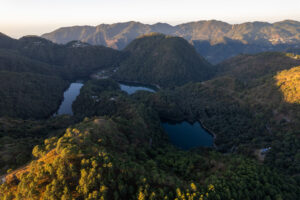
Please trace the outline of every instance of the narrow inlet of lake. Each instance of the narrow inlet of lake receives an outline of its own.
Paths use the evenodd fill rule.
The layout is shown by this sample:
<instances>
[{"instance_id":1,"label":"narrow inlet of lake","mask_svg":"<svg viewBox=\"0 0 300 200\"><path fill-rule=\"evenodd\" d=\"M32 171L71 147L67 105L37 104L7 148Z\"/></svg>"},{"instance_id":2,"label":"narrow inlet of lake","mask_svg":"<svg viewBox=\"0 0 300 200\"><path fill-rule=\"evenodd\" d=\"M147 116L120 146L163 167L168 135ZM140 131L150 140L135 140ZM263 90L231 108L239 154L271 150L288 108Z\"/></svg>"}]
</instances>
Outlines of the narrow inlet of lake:
<instances>
[{"instance_id":1,"label":"narrow inlet of lake","mask_svg":"<svg viewBox=\"0 0 300 200\"><path fill-rule=\"evenodd\" d=\"M138 91L143 91L156 92L155 90L149 87L143 85L137 84L131 84L119 83L120 85L120 89L124 91L130 95Z\"/></svg>"},{"instance_id":2,"label":"narrow inlet of lake","mask_svg":"<svg viewBox=\"0 0 300 200\"><path fill-rule=\"evenodd\" d=\"M85 84L77 82L75 83L71 83L69 87L64 93L64 98L58 110L55 114L55 115L59 115L66 114L73 115L72 107L72 103L75 101L76 97L80 94L80 91L81 87Z\"/></svg>"},{"instance_id":3,"label":"narrow inlet of lake","mask_svg":"<svg viewBox=\"0 0 300 200\"><path fill-rule=\"evenodd\" d=\"M176 146L182 149L186 150L197 147L213 147L213 144L214 140L213 136L204 129L199 122L192 124L189 123L185 121L184 122L176 123L162 122L162 126L167 133L172 143Z\"/></svg>"}]
</instances>

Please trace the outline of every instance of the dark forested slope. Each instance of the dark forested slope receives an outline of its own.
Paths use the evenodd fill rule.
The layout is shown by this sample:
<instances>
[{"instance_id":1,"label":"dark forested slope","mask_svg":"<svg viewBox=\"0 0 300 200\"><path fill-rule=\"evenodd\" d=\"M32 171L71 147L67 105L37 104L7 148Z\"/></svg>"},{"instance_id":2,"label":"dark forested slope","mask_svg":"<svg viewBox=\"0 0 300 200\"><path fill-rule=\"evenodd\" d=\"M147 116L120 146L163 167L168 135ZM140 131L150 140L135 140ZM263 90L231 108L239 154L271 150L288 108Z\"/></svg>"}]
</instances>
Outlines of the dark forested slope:
<instances>
[{"instance_id":1,"label":"dark forested slope","mask_svg":"<svg viewBox=\"0 0 300 200\"><path fill-rule=\"evenodd\" d=\"M48 117L57 110L63 96L64 91L69 83L57 77L40 75L28 73L20 73L12 72L0 71L0 81L1 79L0 96L1 99L0 104L0 116L5 116L25 118L43 118Z\"/></svg>"},{"instance_id":2,"label":"dark forested slope","mask_svg":"<svg viewBox=\"0 0 300 200\"><path fill-rule=\"evenodd\" d=\"M49 41L42 38L27 36L29 37L24 37L18 40L16 45L12 49L16 51L20 54L35 60L53 65L60 66L62 73L61 75L65 78L70 79L82 78L87 77L92 73L96 71L116 66L120 61L123 57L121 52L102 46L92 46L85 43L73 41L65 45L61 45L55 44Z\"/></svg>"},{"instance_id":3,"label":"dark forested slope","mask_svg":"<svg viewBox=\"0 0 300 200\"><path fill-rule=\"evenodd\" d=\"M123 61L114 76L116 78L123 81L128 81L139 82L147 84L158 85L164 87L170 87L184 84L185 83L193 81L198 81L207 80L211 75L212 67L205 59L201 57L189 43L183 39L178 37L166 36L161 34L151 33L153 34L143 36L133 41L126 47L124 51L129 54L128 58Z\"/></svg>"},{"instance_id":4,"label":"dark forested slope","mask_svg":"<svg viewBox=\"0 0 300 200\"><path fill-rule=\"evenodd\" d=\"M250 81L256 78L262 77L269 74L273 74L277 72L285 69L289 69L292 67L300 65L300 59L296 55L285 53L271 52L262 53L251 55L240 55L233 58L225 61L221 63L216 66L217 75L220 76L225 75L229 75L237 78L241 81L246 82Z\"/></svg>"},{"instance_id":5,"label":"dark forested slope","mask_svg":"<svg viewBox=\"0 0 300 200\"><path fill-rule=\"evenodd\" d=\"M103 46L93 46L80 42L71 42L65 45L61 45L55 44L43 38L35 37L24 37L18 40L15 40L1 34L0 37L0 80L2 84L0 88L1 92L1 107L0 116L7 116L23 118L43 118L48 117L57 110L59 105L63 98L63 93L70 81L82 78L88 78L91 74L104 69L116 67L122 57L123 53Z\"/></svg>"}]
</instances>

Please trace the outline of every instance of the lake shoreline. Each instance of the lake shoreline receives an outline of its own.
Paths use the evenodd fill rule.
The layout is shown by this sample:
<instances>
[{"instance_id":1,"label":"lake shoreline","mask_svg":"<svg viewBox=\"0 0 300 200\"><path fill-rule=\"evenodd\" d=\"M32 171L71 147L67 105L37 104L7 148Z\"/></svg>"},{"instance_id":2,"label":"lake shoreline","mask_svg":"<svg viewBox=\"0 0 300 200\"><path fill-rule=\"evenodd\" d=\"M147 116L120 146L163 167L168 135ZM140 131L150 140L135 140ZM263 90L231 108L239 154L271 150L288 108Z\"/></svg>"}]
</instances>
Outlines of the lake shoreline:
<instances>
[{"instance_id":1,"label":"lake shoreline","mask_svg":"<svg viewBox=\"0 0 300 200\"><path fill-rule=\"evenodd\" d=\"M184 123L187 123L193 126L198 123L201 129L199 130L197 130L198 133L198 131L202 134L205 134L202 132L204 129L204 132L212 137L212 141L211 146L203 146L201 145L197 147L204 147L209 148L218 149L217 145L215 144L216 134L208 129L205 125L204 126L202 122L200 119L196 120L186 119L187 118L183 119L170 119L162 118L160 119L162 126L162 127L167 134L169 135L170 133L165 128L163 124L165 123L171 125L176 125ZM175 146L177 146L176 144Z\"/></svg>"},{"instance_id":2,"label":"lake shoreline","mask_svg":"<svg viewBox=\"0 0 300 200\"><path fill-rule=\"evenodd\" d=\"M60 115L67 114L72 116L73 114L72 105L74 101L75 101L77 97L80 93L81 87L83 87L84 83L82 82L84 81L78 80L74 82L72 82L70 83L67 88L64 92L62 101L60 103L58 108L57 109L50 117L55 117ZM69 94L69 96L65 96L71 92L71 94L75 92L76 93L73 99ZM67 102L66 106L64 103L68 101L70 97L71 97L71 102L69 105ZM77 88L74 86L79 85ZM70 107L69 109L66 107Z\"/></svg>"},{"instance_id":3,"label":"lake shoreline","mask_svg":"<svg viewBox=\"0 0 300 200\"><path fill-rule=\"evenodd\" d=\"M175 118L171 119L162 118L160 119L161 123L171 123L175 124L185 122L189 122L187 123L193 124L197 122L199 123L201 127L205 130L211 135L213 136L213 147L217 150L218 150L218 146L215 143L215 139L216 141L217 135L215 133L205 126L201 119L198 118L197 120L192 120L187 118L173 119Z\"/></svg>"},{"instance_id":4,"label":"lake shoreline","mask_svg":"<svg viewBox=\"0 0 300 200\"><path fill-rule=\"evenodd\" d=\"M215 141L217 137L217 136L214 132L207 128L201 120L202 119L198 119L198 121L202 127L204 129L210 134L213 136L214 140L213 144L215 149L218 149L217 144L216 146Z\"/></svg>"},{"instance_id":5,"label":"lake shoreline","mask_svg":"<svg viewBox=\"0 0 300 200\"><path fill-rule=\"evenodd\" d=\"M120 84L135 86L147 87L156 91L158 91L162 88L160 86L155 84L153 85L154 84L150 84L134 81L125 81L116 79L112 79L118 82Z\"/></svg>"}]
</instances>

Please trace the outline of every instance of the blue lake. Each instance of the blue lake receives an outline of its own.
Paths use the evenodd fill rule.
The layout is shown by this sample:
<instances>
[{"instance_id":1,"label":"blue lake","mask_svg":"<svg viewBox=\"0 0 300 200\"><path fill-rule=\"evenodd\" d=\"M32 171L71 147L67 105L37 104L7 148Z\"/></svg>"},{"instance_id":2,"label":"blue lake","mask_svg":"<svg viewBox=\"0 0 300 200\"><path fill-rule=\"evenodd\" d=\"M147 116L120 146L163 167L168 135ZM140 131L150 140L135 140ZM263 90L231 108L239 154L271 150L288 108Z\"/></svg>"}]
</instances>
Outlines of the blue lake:
<instances>
[{"instance_id":1,"label":"blue lake","mask_svg":"<svg viewBox=\"0 0 300 200\"><path fill-rule=\"evenodd\" d=\"M131 85L122 83L120 83L120 86L121 90L122 90L128 93L128 94L132 94L138 91L142 91L141 90L143 91L156 92L155 90L149 87L135 84Z\"/></svg>"},{"instance_id":2,"label":"blue lake","mask_svg":"<svg viewBox=\"0 0 300 200\"><path fill-rule=\"evenodd\" d=\"M204 129L199 122L192 124L189 123L185 121L180 123L175 123L163 122L162 125L164 129L167 133L172 143L176 146L182 149L186 150L197 147L213 147L214 140L213 136Z\"/></svg>"},{"instance_id":3,"label":"blue lake","mask_svg":"<svg viewBox=\"0 0 300 200\"><path fill-rule=\"evenodd\" d=\"M69 87L64 93L64 98L58 110L55 114L55 115L59 115L66 114L73 115L72 107L72 103L75 101L76 97L80 94L80 90L83 85L83 83L71 83Z\"/></svg>"}]
</instances>

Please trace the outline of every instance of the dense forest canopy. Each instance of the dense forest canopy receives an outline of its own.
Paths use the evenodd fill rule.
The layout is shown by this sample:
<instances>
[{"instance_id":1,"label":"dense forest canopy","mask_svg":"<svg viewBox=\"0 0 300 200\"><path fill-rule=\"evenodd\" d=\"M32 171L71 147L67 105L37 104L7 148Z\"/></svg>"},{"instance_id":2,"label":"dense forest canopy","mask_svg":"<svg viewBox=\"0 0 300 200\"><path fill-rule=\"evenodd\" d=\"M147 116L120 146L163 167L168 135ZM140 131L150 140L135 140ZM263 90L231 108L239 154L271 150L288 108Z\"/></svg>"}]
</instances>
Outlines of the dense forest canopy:
<instances>
[{"instance_id":1,"label":"dense forest canopy","mask_svg":"<svg viewBox=\"0 0 300 200\"><path fill-rule=\"evenodd\" d=\"M83 42L75 41L65 44L56 44L40 37L26 37L16 40L0 34L0 133L0 199L8 200L17 199L81 200L112 199L158 199L191 200L195 199L220 200L242 199L257 200L281 199L294 200L300 196L300 148L299 131L300 127L299 80L299 56L295 54L269 52L252 55L240 55L216 65L211 65L196 52L195 48L182 38L153 33L135 39L122 52L101 46L93 46ZM161 125L162 120L200 122L215 138L215 147L201 147L186 151L178 149L172 145ZM64 91L71 82L81 78L86 80L78 96L72 105L74 115L50 116L56 111L62 100ZM161 86L156 92L139 91L130 95L120 89L119 80L138 82Z\"/></svg>"}]
</instances>

